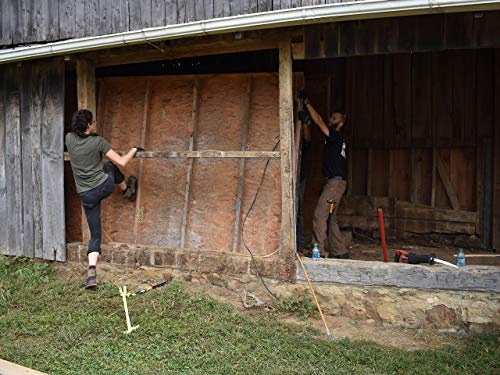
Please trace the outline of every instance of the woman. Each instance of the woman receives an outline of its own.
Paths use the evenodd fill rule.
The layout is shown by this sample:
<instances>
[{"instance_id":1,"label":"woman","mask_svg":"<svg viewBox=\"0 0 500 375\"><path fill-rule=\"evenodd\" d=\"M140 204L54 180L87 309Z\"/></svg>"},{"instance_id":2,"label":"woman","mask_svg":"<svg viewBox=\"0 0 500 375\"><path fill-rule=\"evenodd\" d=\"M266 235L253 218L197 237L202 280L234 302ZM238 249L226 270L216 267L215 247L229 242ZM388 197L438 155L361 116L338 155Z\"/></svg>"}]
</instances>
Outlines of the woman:
<instances>
[{"instance_id":1,"label":"woman","mask_svg":"<svg viewBox=\"0 0 500 375\"><path fill-rule=\"evenodd\" d=\"M91 235L87 253L89 266L85 289L97 287L96 276L96 266L101 250L101 201L113 193L116 184L122 190L123 196L131 201L136 201L137 179L132 176L128 178L127 183L124 182L124 176L117 166L124 168L133 157L138 150L137 146L133 148L125 155L121 156L113 150L108 142L94 132L94 123L92 113L88 110L79 110L73 114L71 126L73 130L66 135L65 142L69 155L77 190L81 198ZM106 155L111 160L102 166L102 155Z\"/></svg>"}]
</instances>

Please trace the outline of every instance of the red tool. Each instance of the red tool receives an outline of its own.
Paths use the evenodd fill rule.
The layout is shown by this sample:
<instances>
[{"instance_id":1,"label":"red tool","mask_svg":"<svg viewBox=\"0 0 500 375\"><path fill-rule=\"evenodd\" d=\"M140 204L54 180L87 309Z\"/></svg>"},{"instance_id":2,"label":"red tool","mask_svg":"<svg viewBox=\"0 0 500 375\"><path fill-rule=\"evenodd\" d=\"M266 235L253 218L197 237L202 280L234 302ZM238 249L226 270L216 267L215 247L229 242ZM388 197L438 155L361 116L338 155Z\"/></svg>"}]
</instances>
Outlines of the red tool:
<instances>
[{"instance_id":1,"label":"red tool","mask_svg":"<svg viewBox=\"0 0 500 375\"><path fill-rule=\"evenodd\" d=\"M384 262L388 262L388 258L386 245L385 234L384 220L383 216L383 212L381 208L378 208L378 212L380 229L381 238L382 244L383 256Z\"/></svg>"},{"instance_id":2,"label":"red tool","mask_svg":"<svg viewBox=\"0 0 500 375\"><path fill-rule=\"evenodd\" d=\"M455 268L459 268L453 264L443 260L436 258L432 255L428 254L422 254L410 253L406 251L402 250L395 250L395 256L394 261L396 262L412 264L419 264L426 263L432 265L437 263L449 266Z\"/></svg>"}]
</instances>

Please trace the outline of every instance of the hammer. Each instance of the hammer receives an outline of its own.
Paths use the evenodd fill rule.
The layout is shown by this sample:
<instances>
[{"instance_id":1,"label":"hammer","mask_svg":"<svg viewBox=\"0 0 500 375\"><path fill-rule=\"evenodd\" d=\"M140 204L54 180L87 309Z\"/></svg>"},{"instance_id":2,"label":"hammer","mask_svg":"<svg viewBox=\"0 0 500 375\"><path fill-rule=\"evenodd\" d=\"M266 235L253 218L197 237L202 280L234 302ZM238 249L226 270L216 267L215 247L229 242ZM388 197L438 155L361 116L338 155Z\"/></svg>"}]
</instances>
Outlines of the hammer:
<instances>
[{"instance_id":1,"label":"hammer","mask_svg":"<svg viewBox=\"0 0 500 375\"><path fill-rule=\"evenodd\" d=\"M336 203L333 199L329 199L328 198L327 203L329 203L329 214L332 214L334 209L334 207Z\"/></svg>"}]
</instances>

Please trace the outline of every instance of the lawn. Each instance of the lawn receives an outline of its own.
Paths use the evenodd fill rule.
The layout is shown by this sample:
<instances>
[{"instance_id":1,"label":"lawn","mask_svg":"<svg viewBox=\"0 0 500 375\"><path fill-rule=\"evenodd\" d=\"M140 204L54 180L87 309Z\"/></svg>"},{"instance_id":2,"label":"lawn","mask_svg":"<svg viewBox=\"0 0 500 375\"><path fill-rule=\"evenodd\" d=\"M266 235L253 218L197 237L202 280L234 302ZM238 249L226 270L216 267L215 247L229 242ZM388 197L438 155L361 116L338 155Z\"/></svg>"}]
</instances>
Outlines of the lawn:
<instances>
[{"instance_id":1,"label":"lawn","mask_svg":"<svg viewBox=\"0 0 500 375\"><path fill-rule=\"evenodd\" d=\"M456 347L439 350L406 351L386 348L370 342L343 340L329 342L324 340L321 333L309 327L281 323L279 313L245 314L202 293L189 294L177 283L128 300L133 325L140 324L140 328L129 335L124 335L125 321L117 286L110 283L101 283L98 290L90 292L53 274L48 264L0 257L0 357L19 364L52 374L162 374L166 373L199 374L474 374L498 374L500 355L499 336L470 336Z\"/></svg>"}]
</instances>

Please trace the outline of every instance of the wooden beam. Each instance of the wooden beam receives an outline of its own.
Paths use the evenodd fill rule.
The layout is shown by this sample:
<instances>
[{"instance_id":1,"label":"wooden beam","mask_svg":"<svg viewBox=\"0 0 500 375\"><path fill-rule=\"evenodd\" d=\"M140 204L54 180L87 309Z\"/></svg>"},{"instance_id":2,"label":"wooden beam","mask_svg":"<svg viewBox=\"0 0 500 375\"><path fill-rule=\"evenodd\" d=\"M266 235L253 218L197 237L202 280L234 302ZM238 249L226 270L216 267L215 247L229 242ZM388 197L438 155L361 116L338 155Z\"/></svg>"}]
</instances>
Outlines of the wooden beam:
<instances>
[{"instance_id":1,"label":"wooden beam","mask_svg":"<svg viewBox=\"0 0 500 375\"><path fill-rule=\"evenodd\" d=\"M416 193L415 172L415 150L413 146L410 147L409 169L409 181L410 199L410 203L415 205L416 201Z\"/></svg>"},{"instance_id":2,"label":"wooden beam","mask_svg":"<svg viewBox=\"0 0 500 375\"><path fill-rule=\"evenodd\" d=\"M141 158L161 160L162 159L171 159L194 158L218 158L220 159L229 158L266 159L280 159L280 151L230 151L208 150L196 151L170 151L160 152L148 151L138 152L135 157L141 159ZM70 160L67 152L65 152L65 160ZM123 151L118 152L121 156L127 153Z\"/></svg>"},{"instance_id":3,"label":"wooden beam","mask_svg":"<svg viewBox=\"0 0 500 375\"><path fill-rule=\"evenodd\" d=\"M134 240L136 245L138 242L138 235L139 225L142 223L141 206L142 191L144 183L143 180L144 159L140 159L139 163L138 180L138 187L136 199L136 206L134 218ZM146 83L143 112L143 119L142 124L140 146L146 149L146 136L148 128L149 118L149 113L151 90L151 83L148 79Z\"/></svg>"},{"instance_id":4,"label":"wooden beam","mask_svg":"<svg viewBox=\"0 0 500 375\"><path fill-rule=\"evenodd\" d=\"M235 224L234 228L233 241L233 246L232 251L237 252L238 247L240 227L241 215L241 209L243 193L244 174L245 168L245 157L240 160L240 167L238 183L238 187L236 205ZM248 135L249 117L251 105L252 85L252 77L250 76L248 80L244 106L244 113L242 135L242 140L241 151L246 151Z\"/></svg>"},{"instance_id":5,"label":"wooden beam","mask_svg":"<svg viewBox=\"0 0 500 375\"><path fill-rule=\"evenodd\" d=\"M394 180L394 154L393 149L389 149L389 160L388 181L388 197L393 198L394 198Z\"/></svg>"},{"instance_id":6,"label":"wooden beam","mask_svg":"<svg viewBox=\"0 0 500 375\"><path fill-rule=\"evenodd\" d=\"M180 246L181 249L185 248L186 233L189 207L189 200L192 172L194 160L192 157L189 161L186 178L185 196L184 199L183 215L181 231ZM193 85L193 95L192 112L190 125L189 132L190 136L189 145L189 152L193 152L194 146L194 140L196 129L196 125L198 117L199 97L199 79L195 77Z\"/></svg>"},{"instance_id":7,"label":"wooden beam","mask_svg":"<svg viewBox=\"0 0 500 375\"><path fill-rule=\"evenodd\" d=\"M432 154L432 171L431 198L431 206L435 208L436 194L436 186L437 180L436 169L437 151L436 147L433 147Z\"/></svg>"},{"instance_id":8,"label":"wooden beam","mask_svg":"<svg viewBox=\"0 0 500 375\"><path fill-rule=\"evenodd\" d=\"M281 173L282 208L281 227L281 234L283 249L283 255L287 258L294 258L296 249L296 229L294 209L295 205L294 193L293 164L292 158L293 138L293 109L292 86L292 60L290 43L290 39L286 39L280 44L279 53L279 103L280 125L280 139Z\"/></svg>"},{"instance_id":9,"label":"wooden beam","mask_svg":"<svg viewBox=\"0 0 500 375\"><path fill-rule=\"evenodd\" d=\"M85 56L95 60L96 66L100 67L156 61L177 59L179 58L212 55L250 51L265 50L274 49L278 48L278 37L268 36L267 38L257 39L246 39L236 40L231 37L217 38L210 41L203 41L199 40L191 41L172 41L166 46L160 47L161 43L155 43L156 49L153 45L137 46L133 46L128 48L112 49L96 52L89 53Z\"/></svg>"},{"instance_id":10,"label":"wooden beam","mask_svg":"<svg viewBox=\"0 0 500 375\"><path fill-rule=\"evenodd\" d=\"M437 154L436 160L437 170L441 179L443 183L449 199L451 203L454 210L460 210L460 205L456 195L452 187L449 177L446 173L448 169L443 160Z\"/></svg>"},{"instance_id":11,"label":"wooden beam","mask_svg":"<svg viewBox=\"0 0 500 375\"><path fill-rule=\"evenodd\" d=\"M372 148L369 148L367 154L367 194L368 196L372 194L372 187L373 183L372 180L373 172L372 174L373 164L373 152Z\"/></svg>"},{"instance_id":12,"label":"wooden beam","mask_svg":"<svg viewBox=\"0 0 500 375\"><path fill-rule=\"evenodd\" d=\"M94 63L88 60L80 59L77 62L77 95L78 109L89 109L95 116L96 112L96 98L95 75L95 67ZM87 243L90 239L90 232L88 227L85 213L82 206L82 242ZM97 124L96 126L96 132L97 130Z\"/></svg>"}]
</instances>

